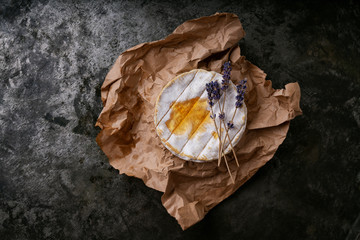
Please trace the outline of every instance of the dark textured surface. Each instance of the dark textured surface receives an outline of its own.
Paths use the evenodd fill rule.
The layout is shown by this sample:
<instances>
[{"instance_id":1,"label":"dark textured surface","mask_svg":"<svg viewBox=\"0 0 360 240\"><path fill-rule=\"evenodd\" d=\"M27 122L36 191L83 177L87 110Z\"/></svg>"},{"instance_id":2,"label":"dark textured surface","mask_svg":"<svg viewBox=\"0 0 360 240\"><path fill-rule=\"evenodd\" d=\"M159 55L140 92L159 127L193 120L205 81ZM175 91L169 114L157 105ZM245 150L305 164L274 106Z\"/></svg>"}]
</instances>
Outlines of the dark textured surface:
<instances>
[{"instance_id":1,"label":"dark textured surface","mask_svg":"<svg viewBox=\"0 0 360 240\"><path fill-rule=\"evenodd\" d=\"M351 240L360 239L360 73L360 6L352 2L292 3L245 1L212 2L180 1L175 2L125 1L114 2L102 1L23 1L0 2L0 13L0 239L342 239ZM184 232L160 204L161 193L148 188L139 180L121 175L109 165L107 159L94 141L99 130L93 127L101 108L100 87L107 72L119 54L128 48L140 43L163 38L186 20L224 11L236 13L240 18L247 35L240 43L243 55L266 72L276 88L281 88L288 82L298 81L302 89L301 106L305 114L292 121L288 135L273 159L236 193L213 209L202 221Z\"/></svg>"}]
</instances>

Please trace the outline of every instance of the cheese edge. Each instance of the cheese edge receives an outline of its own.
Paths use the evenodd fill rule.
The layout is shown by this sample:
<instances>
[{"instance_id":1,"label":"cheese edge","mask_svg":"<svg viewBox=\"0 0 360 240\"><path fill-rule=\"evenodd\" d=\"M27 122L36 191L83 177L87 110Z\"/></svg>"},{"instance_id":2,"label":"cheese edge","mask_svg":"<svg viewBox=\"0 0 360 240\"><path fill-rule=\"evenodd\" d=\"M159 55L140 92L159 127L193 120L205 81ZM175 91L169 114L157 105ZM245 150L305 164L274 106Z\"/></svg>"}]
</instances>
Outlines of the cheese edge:
<instances>
[{"instance_id":1,"label":"cheese edge","mask_svg":"<svg viewBox=\"0 0 360 240\"><path fill-rule=\"evenodd\" d=\"M179 74L166 84L156 98L154 116L154 122L156 130L157 135L161 138L162 137L158 134L157 127L158 121L157 116L158 108L159 104L158 103L162 94L166 88L172 85L177 80L185 75L189 74L193 72L197 72L195 74L200 71L213 73L214 74L219 74L218 72L201 69L193 69L193 70ZM212 161L217 160L217 158L211 159L202 160L200 159L194 159L189 156L185 154L181 154L181 150L179 153L175 152L175 151L174 147L166 145L170 145L167 141L163 141L166 139L162 139L161 143L174 155L182 159L187 161L200 162L208 162ZM235 135L231 142L234 147L237 145L241 138L245 130L247 123L247 108L245 104L245 102L243 106L245 109L245 114L244 112L245 117L244 124L240 130ZM231 149L230 143L227 148L225 150L225 155L229 153L230 153ZM233 85L233 89L235 87L234 83Z\"/></svg>"}]
</instances>

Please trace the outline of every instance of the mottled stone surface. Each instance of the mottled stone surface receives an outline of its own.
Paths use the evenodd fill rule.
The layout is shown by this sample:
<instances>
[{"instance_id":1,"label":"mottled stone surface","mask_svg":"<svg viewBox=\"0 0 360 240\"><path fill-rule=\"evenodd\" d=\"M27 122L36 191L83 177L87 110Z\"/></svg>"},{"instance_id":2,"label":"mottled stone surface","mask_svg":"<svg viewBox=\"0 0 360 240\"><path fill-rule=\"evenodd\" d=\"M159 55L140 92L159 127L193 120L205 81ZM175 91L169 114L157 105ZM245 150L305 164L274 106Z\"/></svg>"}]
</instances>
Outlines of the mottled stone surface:
<instances>
[{"instance_id":1,"label":"mottled stone surface","mask_svg":"<svg viewBox=\"0 0 360 240\"><path fill-rule=\"evenodd\" d=\"M353 2L293 3L246 1L177 1L172 3L164 1L64 1L24 1L0 1L0 226L0 239L308 239L339 239L354 240L360 237L360 6ZM93 127L101 108L100 87L109 69L119 54L128 48L140 43L162 39L186 20L225 11L239 14L247 35L240 43L243 55L266 72L276 88L281 88L288 82L298 81L302 89L301 106L305 114L291 122L289 133L273 159L236 193L213 209L202 221L184 232L160 204L161 193L146 187L140 180L118 174L110 165L94 140L99 130Z\"/></svg>"}]
</instances>

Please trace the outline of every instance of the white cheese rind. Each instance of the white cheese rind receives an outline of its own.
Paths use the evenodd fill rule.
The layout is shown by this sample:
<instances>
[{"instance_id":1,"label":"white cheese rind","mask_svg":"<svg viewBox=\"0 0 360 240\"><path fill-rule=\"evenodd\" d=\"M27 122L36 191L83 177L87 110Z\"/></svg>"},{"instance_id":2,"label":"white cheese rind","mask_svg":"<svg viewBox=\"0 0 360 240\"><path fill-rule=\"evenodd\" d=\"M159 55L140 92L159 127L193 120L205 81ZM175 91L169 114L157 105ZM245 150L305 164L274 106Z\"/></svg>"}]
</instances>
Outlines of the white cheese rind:
<instances>
[{"instance_id":1,"label":"white cheese rind","mask_svg":"<svg viewBox=\"0 0 360 240\"><path fill-rule=\"evenodd\" d=\"M222 75L212 71L208 71L196 69L189 72L179 75L166 85L157 100L154 120L157 133L165 147L175 155L185 160L198 161L208 161L218 159L219 141L214 123L209 117L211 110L208 104L204 105L205 111L210 111L206 116L201 114L201 118L194 120L195 127L186 129L180 133L176 131L178 126L182 126L182 122L192 122L191 118L199 109L200 104L195 105L200 102L203 103L207 101L207 93L205 90L205 84L215 80L221 85ZM232 145L235 146L239 141L245 130L247 110L244 103L242 107L237 109L233 121L235 127L228 132ZM172 112L177 104L190 100L196 98L195 104L184 113L180 122L175 124L173 130L168 129L167 121L171 121ZM230 85L226 93L226 99L224 107L225 117L225 122L231 121L235 108L236 87L230 81ZM225 153L228 153L232 150L227 137L226 139L223 124L222 141L226 140L224 145ZM218 116L219 112L219 103L223 106L224 93L218 102L214 105L213 110ZM220 121L217 116L216 121L217 126L220 130Z\"/></svg>"},{"instance_id":2,"label":"white cheese rind","mask_svg":"<svg viewBox=\"0 0 360 240\"><path fill-rule=\"evenodd\" d=\"M189 85L194 79L196 72L197 71L192 71L190 72L181 74L176 77L165 86L162 92L161 92L157 101L156 113L155 116L155 125L159 125L157 121L162 120L162 119L169 110L169 107L174 100L175 100L173 95L178 93L177 97L178 97L183 93L181 92L176 92L180 89L186 90Z\"/></svg>"}]
</instances>

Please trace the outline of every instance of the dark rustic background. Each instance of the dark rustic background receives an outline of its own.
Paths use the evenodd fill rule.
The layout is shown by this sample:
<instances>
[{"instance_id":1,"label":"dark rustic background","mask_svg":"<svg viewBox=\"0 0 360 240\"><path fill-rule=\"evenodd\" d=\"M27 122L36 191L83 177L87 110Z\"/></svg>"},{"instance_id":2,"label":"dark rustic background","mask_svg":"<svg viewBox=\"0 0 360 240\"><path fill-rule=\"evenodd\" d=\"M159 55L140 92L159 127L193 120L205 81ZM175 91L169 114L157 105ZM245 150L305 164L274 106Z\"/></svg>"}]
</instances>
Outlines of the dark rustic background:
<instances>
[{"instance_id":1,"label":"dark rustic background","mask_svg":"<svg viewBox=\"0 0 360 240\"><path fill-rule=\"evenodd\" d=\"M0 226L0 239L241 239L335 239L360 240L360 6L353 1L297 1L129 1L53 1L0 1ZM244 56L266 72L276 88L282 88L286 83L298 81L302 90L301 106L304 114L291 122L288 136L271 161L233 195L213 209L202 221L184 232L160 204L161 193L146 187L140 180L118 174L109 164L107 159L94 141L99 129L93 127L101 110L100 87L107 73L119 54L134 45L163 38L185 21L217 12L232 12L238 15L247 34L239 43Z\"/></svg>"}]
</instances>

